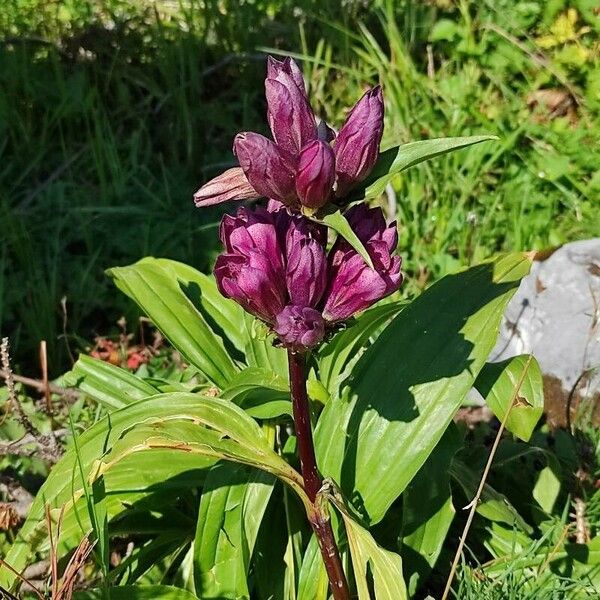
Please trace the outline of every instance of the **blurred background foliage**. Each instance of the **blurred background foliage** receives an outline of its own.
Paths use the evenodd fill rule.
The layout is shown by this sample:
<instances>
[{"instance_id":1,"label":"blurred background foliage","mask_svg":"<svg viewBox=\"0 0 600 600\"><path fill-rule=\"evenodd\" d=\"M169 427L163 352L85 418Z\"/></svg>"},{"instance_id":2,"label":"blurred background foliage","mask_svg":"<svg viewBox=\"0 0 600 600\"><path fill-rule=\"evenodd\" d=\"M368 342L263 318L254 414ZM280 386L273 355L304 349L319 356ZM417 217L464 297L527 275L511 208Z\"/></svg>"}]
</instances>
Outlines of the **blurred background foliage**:
<instances>
[{"instance_id":1,"label":"blurred background foliage","mask_svg":"<svg viewBox=\"0 0 600 600\"><path fill-rule=\"evenodd\" d=\"M2 0L0 8L0 334L12 336L13 358L20 367L35 365L38 340L47 339L52 373L69 365L66 341L75 350L95 335L109 332L121 315L136 316L128 300L114 289L103 270L151 255L174 258L208 271L218 249L217 229L219 210L195 210L190 197L200 184L234 162L230 147L236 131L266 129L263 89L266 52L289 53L302 60L316 110L337 126L365 88L380 80L384 87L386 102L385 146L424 138L485 133L498 134L499 140L431 161L398 176L381 201L400 223L400 247L412 294L455 267L476 262L503 249L538 249L600 234L600 12L596 0L457 0L178 0Z\"/></svg>"}]
</instances>

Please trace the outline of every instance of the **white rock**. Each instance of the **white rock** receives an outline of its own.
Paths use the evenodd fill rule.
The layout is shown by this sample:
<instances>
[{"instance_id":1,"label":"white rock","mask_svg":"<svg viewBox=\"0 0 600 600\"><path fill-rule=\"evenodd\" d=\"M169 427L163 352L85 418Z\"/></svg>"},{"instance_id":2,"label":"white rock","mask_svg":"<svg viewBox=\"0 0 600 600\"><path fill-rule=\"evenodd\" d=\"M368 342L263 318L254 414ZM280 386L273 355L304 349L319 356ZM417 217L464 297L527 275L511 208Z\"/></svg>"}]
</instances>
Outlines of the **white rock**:
<instances>
[{"instance_id":1,"label":"white rock","mask_svg":"<svg viewBox=\"0 0 600 600\"><path fill-rule=\"evenodd\" d=\"M600 389L600 238L566 244L544 261L534 263L530 273L523 281L507 308L496 347L489 358L494 362L524 353L532 353L539 363L543 373L560 379L565 390L571 390L583 372L590 371L579 389L583 396L592 395Z\"/></svg>"}]
</instances>

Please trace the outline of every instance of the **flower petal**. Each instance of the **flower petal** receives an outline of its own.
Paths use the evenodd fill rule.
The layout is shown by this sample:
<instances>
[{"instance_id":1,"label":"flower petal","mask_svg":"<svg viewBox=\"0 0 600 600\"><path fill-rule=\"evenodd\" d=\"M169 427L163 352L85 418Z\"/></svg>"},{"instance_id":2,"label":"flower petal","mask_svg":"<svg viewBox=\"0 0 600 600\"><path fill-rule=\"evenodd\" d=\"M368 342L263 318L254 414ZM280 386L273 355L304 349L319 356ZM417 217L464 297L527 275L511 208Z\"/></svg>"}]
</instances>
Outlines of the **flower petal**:
<instances>
[{"instance_id":1,"label":"flower petal","mask_svg":"<svg viewBox=\"0 0 600 600\"><path fill-rule=\"evenodd\" d=\"M275 199L289 205L297 202L294 181L295 176L292 158L280 150L276 144L259 134L249 132L237 134L234 143L234 151L247 178L254 189L262 196Z\"/></svg>"},{"instance_id":2,"label":"flower petal","mask_svg":"<svg viewBox=\"0 0 600 600\"><path fill-rule=\"evenodd\" d=\"M201 207L214 205L231 200L238 200L255 199L261 196L251 185L240 167L235 167L225 171L202 186L194 195L194 202L197 207Z\"/></svg>"},{"instance_id":3,"label":"flower petal","mask_svg":"<svg viewBox=\"0 0 600 600\"><path fill-rule=\"evenodd\" d=\"M336 157L337 187L335 196L342 197L357 183L365 179L372 169L378 157L380 144L383 131L383 99L381 86L377 86L364 94L351 111L345 123L339 132L334 144L334 150Z\"/></svg>"},{"instance_id":4,"label":"flower petal","mask_svg":"<svg viewBox=\"0 0 600 600\"><path fill-rule=\"evenodd\" d=\"M289 58L283 61L269 60L267 78L265 82L265 91L268 108L267 115L269 124L274 138L278 146L293 155L297 154L307 143L317 138L317 127L313 112L307 97L303 79L297 64Z\"/></svg>"},{"instance_id":5,"label":"flower petal","mask_svg":"<svg viewBox=\"0 0 600 600\"><path fill-rule=\"evenodd\" d=\"M301 204L310 208L317 209L325 205L330 198L335 178L335 157L332 149L326 142L319 140L314 140L302 149L299 158L296 176L296 191Z\"/></svg>"}]
</instances>

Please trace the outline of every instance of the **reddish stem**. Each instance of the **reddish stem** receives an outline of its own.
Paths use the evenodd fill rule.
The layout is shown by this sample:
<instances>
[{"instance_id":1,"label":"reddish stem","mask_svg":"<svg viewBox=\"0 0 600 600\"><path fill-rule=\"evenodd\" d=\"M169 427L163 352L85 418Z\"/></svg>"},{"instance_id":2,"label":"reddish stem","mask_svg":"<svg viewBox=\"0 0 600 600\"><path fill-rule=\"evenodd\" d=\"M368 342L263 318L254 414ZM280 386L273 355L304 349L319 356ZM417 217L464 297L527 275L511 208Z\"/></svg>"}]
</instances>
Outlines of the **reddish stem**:
<instances>
[{"instance_id":1,"label":"reddish stem","mask_svg":"<svg viewBox=\"0 0 600 600\"><path fill-rule=\"evenodd\" d=\"M322 484L322 480L318 472L314 448L311 424L309 402L306 389L306 354L288 350L288 357L291 393L296 434L302 473L306 492L310 500L314 504ZM325 518L321 512L315 509L309 516L309 521L318 541L325 566L334 600L350 600L350 594L336 542L329 518Z\"/></svg>"}]
</instances>

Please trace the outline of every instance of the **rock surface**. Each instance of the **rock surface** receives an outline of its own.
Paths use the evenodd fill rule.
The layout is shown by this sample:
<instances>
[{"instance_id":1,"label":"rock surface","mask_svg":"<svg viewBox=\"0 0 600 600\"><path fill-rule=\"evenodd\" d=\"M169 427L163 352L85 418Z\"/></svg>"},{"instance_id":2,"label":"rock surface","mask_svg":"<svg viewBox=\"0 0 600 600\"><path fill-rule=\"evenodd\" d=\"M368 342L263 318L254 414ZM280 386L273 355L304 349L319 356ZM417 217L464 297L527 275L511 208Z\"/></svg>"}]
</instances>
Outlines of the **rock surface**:
<instances>
[{"instance_id":1,"label":"rock surface","mask_svg":"<svg viewBox=\"0 0 600 600\"><path fill-rule=\"evenodd\" d=\"M600 238L571 243L563 246L542 262L534 262L530 274L523 280L519 289L507 307L496 346L490 357L493 362L524 353L534 354L544 375L561 382L563 389L567 394L576 387L579 397L594 397L600 392Z\"/></svg>"}]
</instances>

